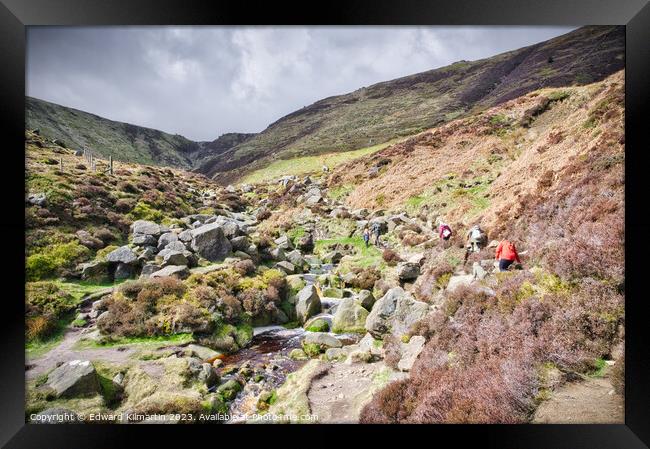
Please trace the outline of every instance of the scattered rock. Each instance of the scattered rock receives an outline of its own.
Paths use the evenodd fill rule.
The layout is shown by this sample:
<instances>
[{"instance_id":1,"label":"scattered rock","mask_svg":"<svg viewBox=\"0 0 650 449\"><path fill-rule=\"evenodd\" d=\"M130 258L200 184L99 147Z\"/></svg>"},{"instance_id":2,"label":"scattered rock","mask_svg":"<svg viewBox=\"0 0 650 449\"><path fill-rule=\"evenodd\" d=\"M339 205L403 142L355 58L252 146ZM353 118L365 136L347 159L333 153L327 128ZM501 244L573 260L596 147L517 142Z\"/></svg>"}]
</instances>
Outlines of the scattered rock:
<instances>
[{"instance_id":1,"label":"scattered rock","mask_svg":"<svg viewBox=\"0 0 650 449\"><path fill-rule=\"evenodd\" d=\"M415 361L422 350L424 346L425 342L425 338L421 336L412 336L408 343L401 343L401 352L402 356L397 366L400 371L410 371Z\"/></svg>"},{"instance_id":2,"label":"scattered rock","mask_svg":"<svg viewBox=\"0 0 650 449\"><path fill-rule=\"evenodd\" d=\"M107 262L127 264L133 264L137 262L137 257L130 247L125 245L109 253L106 257Z\"/></svg>"},{"instance_id":3,"label":"scattered rock","mask_svg":"<svg viewBox=\"0 0 650 449\"><path fill-rule=\"evenodd\" d=\"M301 324L311 317L321 312L321 302L316 289L314 285L308 285L298 292L296 300L296 315Z\"/></svg>"},{"instance_id":4,"label":"scattered rock","mask_svg":"<svg viewBox=\"0 0 650 449\"><path fill-rule=\"evenodd\" d=\"M191 248L200 256L210 261L216 261L223 260L230 252L232 248L231 244L225 236L222 227L218 224L206 224L192 231Z\"/></svg>"},{"instance_id":5,"label":"scattered rock","mask_svg":"<svg viewBox=\"0 0 650 449\"><path fill-rule=\"evenodd\" d=\"M305 335L305 337L302 344L316 344L322 347L335 348L339 348L343 346L341 341L335 337L326 333L320 332L310 332Z\"/></svg>"},{"instance_id":6,"label":"scattered rock","mask_svg":"<svg viewBox=\"0 0 650 449\"><path fill-rule=\"evenodd\" d=\"M375 298L373 294L368 290L361 290L358 295L357 300L361 306L367 310L367 311L371 311L373 306L375 302Z\"/></svg>"},{"instance_id":7,"label":"scattered rock","mask_svg":"<svg viewBox=\"0 0 650 449\"><path fill-rule=\"evenodd\" d=\"M100 387L99 382L95 368L90 361L73 360L63 364L54 370L48 375L45 387L51 390L55 397L77 397L90 396L100 392Z\"/></svg>"},{"instance_id":8,"label":"scattered rock","mask_svg":"<svg viewBox=\"0 0 650 449\"><path fill-rule=\"evenodd\" d=\"M403 262L398 264L397 269L397 274L400 281L405 282L415 280L420 274L420 265L415 263L407 262Z\"/></svg>"},{"instance_id":9,"label":"scattered rock","mask_svg":"<svg viewBox=\"0 0 650 449\"><path fill-rule=\"evenodd\" d=\"M332 321L332 329L335 333L358 332L365 332L365 323L369 313L367 310L350 298L344 298L339 304Z\"/></svg>"},{"instance_id":10,"label":"scattered rock","mask_svg":"<svg viewBox=\"0 0 650 449\"><path fill-rule=\"evenodd\" d=\"M151 274L150 277L153 278L169 276L173 276L184 279L190 276L190 272L187 266L183 265L179 266L173 265L169 265Z\"/></svg>"},{"instance_id":11,"label":"scattered rock","mask_svg":"<svg viewBox=\"0 0 650 449\"><path fill-rule=\"evenodd\" d=\"M366 329L376 338L382 338L385 333L390 332L398 336L406 334L411 326L417 321L424 317L429 312L429 306L425 303L414 299L409 295L400 287L396 287L391 289L380 299L375 303L372 310L368 316L366 322Z\"/></svg>"},{"instance_id":12,"label":"scattered rock","mask_svg":"<svg viewBox=\"0 0 650 449\"><path fill-rule=\"evenodd\" d=\"M131 232L134 234L140 234L149 235L153 236L157 238L161 233L161 229L159 225L153 222L144 220L136 220L131 226Z\"/></svg>"}]
</instances>

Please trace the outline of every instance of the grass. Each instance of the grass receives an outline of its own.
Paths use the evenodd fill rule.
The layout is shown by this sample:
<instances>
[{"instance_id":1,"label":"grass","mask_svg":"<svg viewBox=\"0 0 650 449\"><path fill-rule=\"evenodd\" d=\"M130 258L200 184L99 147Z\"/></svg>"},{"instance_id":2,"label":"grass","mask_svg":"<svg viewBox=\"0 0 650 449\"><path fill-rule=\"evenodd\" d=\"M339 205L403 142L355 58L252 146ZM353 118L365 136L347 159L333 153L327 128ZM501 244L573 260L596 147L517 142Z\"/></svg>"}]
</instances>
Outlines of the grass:
<instances>
[{"instance_id":1,"label":"grass","mask_svg":"<svg viewBox=\"0 0 650 449\"><path fill-rule=\"evenodd\" d=\"M96 283L88 281L84 281L66 282L58 280L54 280L53 282L59 287L69 292L74 298L79 300L85 296L103 290L107 288L116 286L124 282L126 280L121 280L114 282Z\"/></svg>"},{"instance_id":2,"label":"grass","mask_svg":"<svg viewBox=\"0 0 650 449\"><path fill-rule=\"evenodd\" d=\"M138 345L150 346L157 347L169 345L177 345L194 342L194 336L190 333L180 333L176 334L147 337L125 337L113 338L109 341L103 342L98 342L86 340L80 341L75 345L74 349L89 349Z\"/></svg>"},{"instance_id":3,"label":"grass","mask_svg":"<svg viewBox=\"0 0 650 449\"><path fill-rule=\"evenodd\" d=\"M325 239L316 241L315 244L314 253L321 254L327 252L327 247L338 244L345 245L352 245L355 249L355 253L350 260L346 262L346 265L366 268L372 266L379 267L383 265L382 252L373 245L366 246L361 236L355 236L333 239Z\"/></svg>"},{"instance_id":4,"label":"grass","mask_svg":"<svg viewBox=\"0 0 650 449\"><path fill-rule=\"evenodd\" d=\"M346 152L327 153L321 155L297 157L295 158L278 160L263 168L253 172L241 179L239 183L246 184L251 184L271 181L286 175L303 175L309 173L321 171L324 165L331 169L336 166L355 159L372 154L385 148L395 142L390 141L384 143Z\"/></svg>"},{"instance_id":5,"label":"grass","mask_svg":"<svg viewBox=\"0 0 650 449\"><path fill-rule=\"evenodd\" d=\"M594 368L588 375L595 378L603 378L607 369L607 365L604 359L600 358L594 360Z\"/></svg>"}]
</instances>

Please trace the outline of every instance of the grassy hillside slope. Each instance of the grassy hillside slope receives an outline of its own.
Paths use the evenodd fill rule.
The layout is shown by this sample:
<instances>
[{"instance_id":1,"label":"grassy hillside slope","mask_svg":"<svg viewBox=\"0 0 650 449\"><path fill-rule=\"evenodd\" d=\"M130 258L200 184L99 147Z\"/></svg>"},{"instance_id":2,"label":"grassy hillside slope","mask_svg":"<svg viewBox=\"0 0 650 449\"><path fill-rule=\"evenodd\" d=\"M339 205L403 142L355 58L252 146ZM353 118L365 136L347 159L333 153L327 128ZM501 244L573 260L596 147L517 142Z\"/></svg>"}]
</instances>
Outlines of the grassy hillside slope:
<instances>
[{"instance_id":1,"label":"grassy hillside slope","mask_svg":"<svg viewBox=\"0 0 650 449\"><path fill-rule=\"evenodd\" d=\"M58 140L71 149L87 148L104 157L112 156L117 161L190 169L203 163L206 158L216 157L232 147L246 141L253 134L227 133L211 142L194 142L178 134L174 135L153 129L107 119L93 114L30 97L26 97L26 129L38 129L41 135L51 140Z\"/></svg>"},{"instance_id":2,"label":"grassy hillside slope","mask_svg":"<svg viewBox=\"0 0 650 449\"><path fill-rule=\"evenodd\" d=\"M620 27L584 27L571 33L537 44L477 61L461 61L449 66L365 87L351 93L324 99L285 116L257 135L225 152L216 159L202 165L198 170L223 183L228 183L251 171L267 165L278 159L288 159L310 155L353 150L384 142L397 137L411 135L431 127L520 96L533 90L549 86L581 85L599 80L624 67L624 29Z\"/></svg>"}]
</instances>

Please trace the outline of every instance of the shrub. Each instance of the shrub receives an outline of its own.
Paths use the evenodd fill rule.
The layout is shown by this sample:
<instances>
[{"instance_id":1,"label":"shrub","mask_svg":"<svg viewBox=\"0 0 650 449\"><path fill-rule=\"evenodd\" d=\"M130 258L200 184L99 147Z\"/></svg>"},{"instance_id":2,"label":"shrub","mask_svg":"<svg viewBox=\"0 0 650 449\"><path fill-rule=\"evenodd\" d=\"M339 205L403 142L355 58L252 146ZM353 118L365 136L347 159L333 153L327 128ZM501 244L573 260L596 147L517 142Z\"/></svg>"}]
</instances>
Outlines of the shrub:
<instances>
[{"instance_id":1,"label":"shrub","mask_svg":"<svg viewBox=\"0 0 650 449\"><path fill-rule=\"evenodd\" d=\"M244 259L239 261L234 264L234 270L242 276L250 275L255 272L256 266L252 260L248 259Z\"/></svg>"},{"instance_id":2,"label":"shrub","mask_svg":"<svg viewBox=\"0 0 650 449\"><path fill-rule=\"evenodd\" d=\"M46 338L56 327L57 321L76 307L76 299L65 290L59 287L56 283L45 281L38 282L30 282L26 284L26 336L28 341Z\"/></svg>"},{"instance_id":3,"label":"shrub","mask_svg":"<svg viewBox=\"0 0 650 449\"><path fill-rule=\"evenodd\" d=\"M159 210L155 209L150 205L141 201L136 204L128 215L130 219L137 220L147 220L156 222L160 222L164 218L164 214Z\"/></svg>"},{"instance_id":4,"label":"shrub","mask_svg":"<svg viewBox=\"0 0 650 449\"><path fill-rule=\"evenodd\" d=\"M93 236L98 239L107 244L117 239L115 236L109 229L105 228L98 228L93 232Z\"/></svg>"},{"instance_id":5,"label":"shrub","mask_svg":"<svg viewBox=\"0 0 650 449\"><path fill-rule=\"evenodd\" d=\"M372 290L376 281L380 280L381 276L380 272L375 268L372 267L366 268L353 267L351 271L356 274L355 278L352 280L351 285L354 288L365 290Z\"/></svg>"},{"instance_id":6,"label":"shrub","mask_svg":"<svg viewBox=\"0 0 650 449\"><path fill-rule=\"evenodd\" d=\"M82 245L77 241L70 242L51 245L46 247L40 252L29 256L26 261L26 275L28 280L36 280L45 278L59 273L64 269L69 269L82 260L89 257L90 253L89 249Z\"/></svg>"},{"instance_id":7,"label":"shrub","mask_svg":"<svg viewBox=\"0 0 650 449\"><path fill-rule=\"evenodd\" d=\"M398 253L393 250L389 248L387 248L383 251L382 256L383 260L389 265L391 266L395 266L396 264L402 260Z\"/></svg>"},{"instance_id":8,"label":"shrub","mask_svg":"<svg viewBox=\"0 0 650 449\"><path fill-rule=\"evenodd\" d=\"M129 193L138 193L139 189L132 183L128 181L119 181L116 187L118 191Z\"/></svg>"}]
</instances>

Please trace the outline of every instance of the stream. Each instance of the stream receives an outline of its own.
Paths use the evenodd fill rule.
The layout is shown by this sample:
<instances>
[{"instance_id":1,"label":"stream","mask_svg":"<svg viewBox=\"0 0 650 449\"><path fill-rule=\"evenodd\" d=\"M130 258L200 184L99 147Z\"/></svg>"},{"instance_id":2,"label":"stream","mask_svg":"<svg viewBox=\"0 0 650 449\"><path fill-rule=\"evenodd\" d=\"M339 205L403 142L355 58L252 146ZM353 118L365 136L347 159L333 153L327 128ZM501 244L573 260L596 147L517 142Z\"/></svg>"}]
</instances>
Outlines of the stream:
<instances>
[{"instance_id":1,"label":"stream","mask_svg":"<svg viewBox=\"0 0 650 449\"><path fill-rule=\"evenodd\" d=\"M222 382L232 379L243 379L242 373L249 371L244 388L229 405L229 413L233 418L228 423L235 423L243 421L240 417L257 413L257 397L264 391L272 391L282 385L288 375L303 366L308 361L296 361L287 356L294 349L301 347L301 341L307 331L301 327L290 329L277 325L254 328L254 335L250 345L235 353L225 355L221 358L223 362L221 373ZM307 286L316 283L318 277L324 274L330 274L334 268L334 264L321 264L314 256L309 257L310 270L303 275ZM321 298L322 306L322 312L314 316L331 319L339 300L335 298ZM349 335L336 335L347 344L355 343L359 336Z\"/></svg>"}]
</instances>

